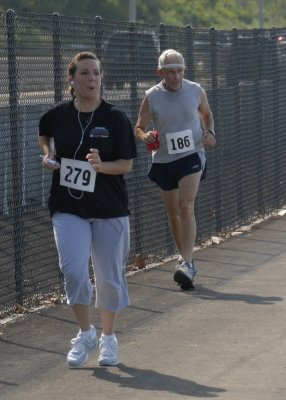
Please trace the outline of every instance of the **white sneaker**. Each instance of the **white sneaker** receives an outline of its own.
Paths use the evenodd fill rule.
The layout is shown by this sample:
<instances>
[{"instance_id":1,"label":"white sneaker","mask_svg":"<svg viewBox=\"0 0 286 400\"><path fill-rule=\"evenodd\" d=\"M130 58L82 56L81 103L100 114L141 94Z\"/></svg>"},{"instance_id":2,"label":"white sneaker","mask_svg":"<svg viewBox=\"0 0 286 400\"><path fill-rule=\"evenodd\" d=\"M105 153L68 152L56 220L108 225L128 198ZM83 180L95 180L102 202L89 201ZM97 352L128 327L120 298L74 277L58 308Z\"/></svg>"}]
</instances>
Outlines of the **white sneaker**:
<instances>
[{"instance_id":1,"label":"white sneaker","mask_svg":"<svg viewBox=\"0 0 286 400\"><path fill-rule=\"evenodd\" d=\"M97 345L97 341L96 330L92 325L89 331L79 331L76 337L71 340L71 347L72 347L67 356L67 365L71 368L79 368L83 366L88 360L89 354L96 349Z\"/></svg>"},{"instance_id":2,"label":"white sneaker","mask_svg":"<svg viewBox=\"0 0 286 400\"><path fill-rule=\"evenodd\" d=\"M100 352L98 360L98 364L102 366L106 365L107 366L117 365L118 363L118 346L116 336L108 338L104 337L99 338L99 350Z\"/></svg>"}]
</instances>

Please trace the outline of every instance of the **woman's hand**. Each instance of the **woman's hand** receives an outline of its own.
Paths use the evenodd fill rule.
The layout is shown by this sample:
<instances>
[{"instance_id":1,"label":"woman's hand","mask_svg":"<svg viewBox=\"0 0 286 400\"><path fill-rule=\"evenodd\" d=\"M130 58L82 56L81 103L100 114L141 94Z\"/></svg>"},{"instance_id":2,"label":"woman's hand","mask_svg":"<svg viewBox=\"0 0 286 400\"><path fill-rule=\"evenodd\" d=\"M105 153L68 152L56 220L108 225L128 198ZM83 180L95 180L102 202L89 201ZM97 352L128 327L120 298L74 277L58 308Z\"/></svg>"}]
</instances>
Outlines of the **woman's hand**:
<instances>
[{"instance_id":1,"label":"woman's hand","mask_svg":"<svg viewBox=\"0 0 286 400\"><path fill-rule=\"evenodd\" d=\"M90 153L87 154L86 158L90 163L97 173L98 172L103 172L102 167L102 162L97 149L92 149L94 148L90 149Z\"/></svg>"},{"instance_id":2,"label":"woman's hand","mask_svg":"<svg viewBox=\"0 0 286 400\"><path fill-rule=\"evenodd\" d=\"M99 153L97 149L90 149L90 153L86 154L86 158L90 163L95 170L97 172L110 175L118 175L127 173L131 171L132 167L132 159L119 159L111 161L102 161L99 155Z\"/></svg>"},{"instance_id":3,"label":"woman's hand","mask_svg":"<svg viewBox=\"0 0 286 400\"><path fill-rule=\"evenodd\" d=\"M51 171L54 171L60 168L60 163L53 159L53 157L48 154L41 156L42 160L42 166Z\"/></svg>"}]
</instances>

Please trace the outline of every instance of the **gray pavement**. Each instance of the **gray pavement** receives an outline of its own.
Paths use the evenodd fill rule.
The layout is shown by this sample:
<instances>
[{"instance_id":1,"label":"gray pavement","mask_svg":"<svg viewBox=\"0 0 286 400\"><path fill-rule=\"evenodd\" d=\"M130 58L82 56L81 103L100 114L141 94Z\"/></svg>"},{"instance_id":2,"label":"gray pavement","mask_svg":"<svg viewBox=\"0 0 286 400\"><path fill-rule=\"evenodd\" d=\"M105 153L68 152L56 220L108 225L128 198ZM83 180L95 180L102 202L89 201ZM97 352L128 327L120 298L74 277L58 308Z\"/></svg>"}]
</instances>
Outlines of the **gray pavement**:
<instances>
[{"instance_id":1,"label":"gray pavement","mask_svg":"<svg viewBox=\"0 0 286 400\"><path fill-rule=\"evenodd\" d=\"M115 367L97 367L97 352L83 369L70 370L64 365L70 339L76 334L77 327L67 306L57 306L0 329L0 400L37 400L94 399L98 400L199 399L215 398L225 400L286 400L286 267L286 217L275 217L254 227L251 232L229 239L221 244L212 246L196 251L195 258L198 270L196 291L183 292L173 281L174 261L168 261L154 268L140 272L128 278L132 305L118 318L117 335L120 347L120 365ZM93 310L93 321L100 335L100 325L97 310Z\"/></svg>"}]
</instances>

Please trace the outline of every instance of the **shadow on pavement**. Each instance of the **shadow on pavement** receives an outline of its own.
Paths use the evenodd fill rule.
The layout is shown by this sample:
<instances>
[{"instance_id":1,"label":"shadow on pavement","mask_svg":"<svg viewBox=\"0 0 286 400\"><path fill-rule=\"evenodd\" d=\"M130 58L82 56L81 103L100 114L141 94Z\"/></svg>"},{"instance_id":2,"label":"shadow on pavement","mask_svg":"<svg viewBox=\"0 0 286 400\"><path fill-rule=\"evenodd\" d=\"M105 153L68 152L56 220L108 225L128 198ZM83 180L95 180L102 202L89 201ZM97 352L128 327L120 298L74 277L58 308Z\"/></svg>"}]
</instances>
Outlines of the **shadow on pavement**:
<instances>
[{"instance_id":1,"label":"shadow on pavement","mask_svg":"<svg viewBox=\"0 0 286 400\"><path fill-rule=\"evenodd\" d=\"M201 287L197 286L196 291L193 293L195 297L205 300L216 300L231 301L244 302L249 304L266 305L270 305L275 303L279 301L284 301L283 297L269 296L262 296L249 294L245 294L225 293L215 291L211 289L205 287Z\"/></svg>"},{"instance_id":2,"label":"shadow on pavement","mask_svg":"<svg viewBox=\"0 0 286 400\"><path fill-rule=\"evenodd\" d=\"M120 363L117 368L102 367L99 369L95 369L93 375L98 379L118 384L119 387L150 391L163 391L181 395L186 395L206 398L207 397L217 397L219 393L225 392L224 389L217 388L198 384L190 380L183 379L175 376L159 373L155 370L132 368Z\"/></svg>"}]
</instances>

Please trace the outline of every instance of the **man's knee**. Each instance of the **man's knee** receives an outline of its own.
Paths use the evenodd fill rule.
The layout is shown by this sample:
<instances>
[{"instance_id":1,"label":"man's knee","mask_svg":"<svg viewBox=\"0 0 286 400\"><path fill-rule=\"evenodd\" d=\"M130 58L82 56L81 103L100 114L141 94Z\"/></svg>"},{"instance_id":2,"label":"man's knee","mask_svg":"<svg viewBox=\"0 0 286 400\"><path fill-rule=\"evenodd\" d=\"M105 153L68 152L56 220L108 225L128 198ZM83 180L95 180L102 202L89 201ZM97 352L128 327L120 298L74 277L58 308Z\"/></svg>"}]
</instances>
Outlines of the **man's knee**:
<instances>
[{"instance_id":1,"label":"man's knee","mask_svg":"<svg viewBox=\"0 0 286 400\"><path fill-rule=\"evenodd\" d=\"M184 218L190 216L192 216L194 213L194 201L183 201L179 203L179 210L180 218Z\"/></svg>"}]
</instances>

